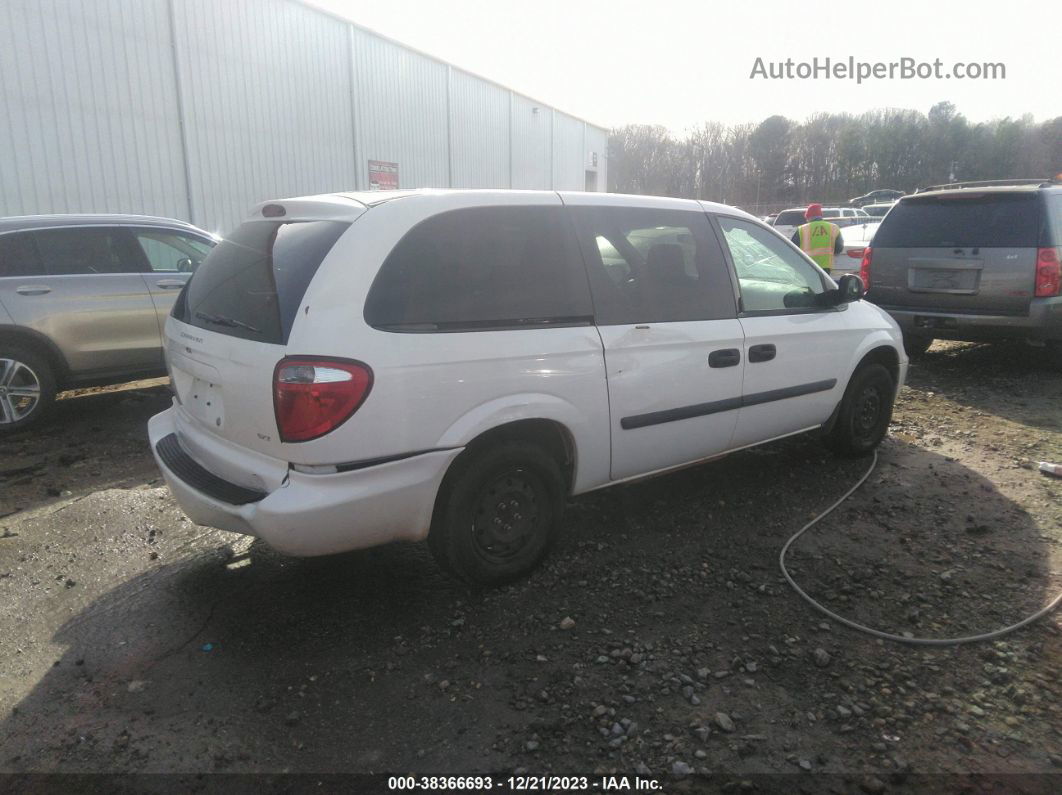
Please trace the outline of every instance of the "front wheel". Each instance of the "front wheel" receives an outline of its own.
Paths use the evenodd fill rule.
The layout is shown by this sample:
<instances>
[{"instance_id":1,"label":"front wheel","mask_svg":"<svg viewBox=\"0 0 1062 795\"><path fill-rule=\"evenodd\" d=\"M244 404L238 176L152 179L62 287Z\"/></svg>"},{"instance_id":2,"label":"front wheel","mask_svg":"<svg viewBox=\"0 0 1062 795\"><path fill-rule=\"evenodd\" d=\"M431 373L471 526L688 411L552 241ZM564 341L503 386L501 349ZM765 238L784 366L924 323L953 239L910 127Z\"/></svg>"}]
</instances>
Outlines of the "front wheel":
<instances>
[{"instance_id":1,"label":"front wheel","mask_svg":"<svg viewBox=\"0 0 1062 795\"><path fill-rule=\"evenodd\" d=\"M879 445L886 433L890 420L897 387L888 370L880 364L868 364L858 369L853 375L844 394L835 424L824 439L827 446L838 454L850 457L858 457L870 452Z\"/></svg>"},{"instance_id":2,"label":"front wheel","mask_svg":"<svg viewBox=\"0 0 1062 795\"><path fill-rule=\"evenodd\" d=\"M457 459L444 481L438 497L428 540L433 555L443 568L463 581L481 585L491 585L514 579L531 571L546 554L555 536L563 512L566 489L558 462L538 445L522 441L509 441L482 450L470 449Z\"/></svg>"},{"instance_id":3,"label":"front wheel","mask_svg":"<svg viewBox=\"0 0 1062 795\"><path fill-rule=\"evenodd\" d=\"M53 403L56 395L56 382L50 366L46 359L34 351L23 347L0 343L0 434L10 433L27 428L41 420Z\"/></svg>"}]
</instances>

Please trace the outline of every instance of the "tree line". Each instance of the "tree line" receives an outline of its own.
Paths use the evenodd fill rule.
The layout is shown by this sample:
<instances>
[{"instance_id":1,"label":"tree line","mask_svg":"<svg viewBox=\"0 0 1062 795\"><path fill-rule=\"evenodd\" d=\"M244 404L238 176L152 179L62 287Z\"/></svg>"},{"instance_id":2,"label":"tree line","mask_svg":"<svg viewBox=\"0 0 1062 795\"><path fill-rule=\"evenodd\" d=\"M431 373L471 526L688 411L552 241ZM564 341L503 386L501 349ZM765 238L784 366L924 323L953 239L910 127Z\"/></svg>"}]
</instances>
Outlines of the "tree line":
<instances>
[{"instance_id":1,"label":"tree line","mask_svg":"<svg viewBox=\"0 0 1062 795\"><path fill-rule=\"evenodd\" d=\"M1030 115L971 124L950 102L939 102L926 114L912 110L882 109L857 115L818 113L799 124L777 114L757 124L726 125L710 121L679 137L661 126L631 124L610 132L608 169L609 191L703 199L742 206L754 212L766 212L814 201L836 204L880 187L911 192L920 187L954 181L1050 177L1062 171L1062 115L1037 124Z\"/></svg>"}]
</instances>

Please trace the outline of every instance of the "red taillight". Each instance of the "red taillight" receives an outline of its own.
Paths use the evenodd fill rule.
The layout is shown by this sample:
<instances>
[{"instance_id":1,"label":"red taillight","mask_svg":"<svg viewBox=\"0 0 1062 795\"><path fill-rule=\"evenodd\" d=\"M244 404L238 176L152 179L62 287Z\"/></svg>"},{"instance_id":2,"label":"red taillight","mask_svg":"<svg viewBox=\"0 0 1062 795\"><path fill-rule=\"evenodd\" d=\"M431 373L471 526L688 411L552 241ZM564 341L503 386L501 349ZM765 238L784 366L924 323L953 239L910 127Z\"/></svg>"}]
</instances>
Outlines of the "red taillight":
<instances>
[{"instance_id":1,"label":"red taillight","mask_svg":"<svg viewBox=\"0 0 1062 795\"><path fill-rule=\"evenodd\" d=\"M863 282L865 291L870 288L870 270L872 258L872 248L868 245L863 251L862 259L860 265L860 276Z\"/></svg>"},{"instance_id":2,"label":"red taillight","mask_svg":"<svg viewBox=\"0 0 1062 795\"><path fill-rule=\"evenodd\" d=\"M327 360L310 357L290 357L279 362L274 371L274 404L276 420L282 442L301 442L319 437L330 432L347 420L362 404L370 392L373 382L373 371L365 364L349 360Z\"/></svg>"},{"instance_id":3,"label":"red taillight","mask_svg":"<svg viewBox=\"0 0 1062 795\"><path fill-rule=\"evenodd\" d=\"M853 248L846 251L847 256L854 259L859 259L863 257L865 249L861 248Z\"/></svg>"},{"instance_id":4,"label":"red taillight","mask_svg":"<svg viewBox=\"0 0 1062 795\"><path fill-rule=\"evenodd\" d=\"M1039 248L1037 257L1035 290L1033 294L1037 297L1050 297L1062 294L1062 266L1060 266L1060 249L1053 247Z\"/></svg>"}]
</instances>

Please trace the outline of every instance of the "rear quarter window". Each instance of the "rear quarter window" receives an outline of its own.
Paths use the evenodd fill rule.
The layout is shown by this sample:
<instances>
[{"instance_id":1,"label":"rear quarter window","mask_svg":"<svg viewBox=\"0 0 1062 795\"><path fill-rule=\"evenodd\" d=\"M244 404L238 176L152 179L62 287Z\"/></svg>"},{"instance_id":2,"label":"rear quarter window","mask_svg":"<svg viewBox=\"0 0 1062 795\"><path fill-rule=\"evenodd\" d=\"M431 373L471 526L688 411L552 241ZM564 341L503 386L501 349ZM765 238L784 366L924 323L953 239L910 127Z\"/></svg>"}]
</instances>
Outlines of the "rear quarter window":
<instances>
[{"instance_id":1,"label":"rear quarter window","mask_svg":"<svg viewBox=\"0 0 1062 795\"><path fill-rule=\"evenodd\" d=\"M1037 247L1040 231L1040 215L1038 198L1035 193L1011 194L971 194L967 195L906 199L893 206L875 236L874 248L1014 248Z\"/></svg>"},{"instance_id":2,"label":"rear quarter window","mask_svg":"<svg viewBox=\"0 0 1062 795\"><path fill-rule=\"evenodd\" d=\"M286 344L298 309L308 286L324 258L350 224L336 221L275 222L252 221L243 224L206 256L174 308L174 317L194 326L240 338L275 344Z\"/></svg>"},{"instance_id":3,"label":"rear quarter window","mask_svg":"<svg viewBox=\"0 0 1062 795\"><path fill-rule=\"evenodd\" d=\"M386 259L371 288L364 309L367 324L386 331L409 332L445 332L587 324L592 322L592 306L586 277L571 224L560 207L523 206L470 208L445 212L421 222L405 235Z\"/></svg>"}]
</instances>

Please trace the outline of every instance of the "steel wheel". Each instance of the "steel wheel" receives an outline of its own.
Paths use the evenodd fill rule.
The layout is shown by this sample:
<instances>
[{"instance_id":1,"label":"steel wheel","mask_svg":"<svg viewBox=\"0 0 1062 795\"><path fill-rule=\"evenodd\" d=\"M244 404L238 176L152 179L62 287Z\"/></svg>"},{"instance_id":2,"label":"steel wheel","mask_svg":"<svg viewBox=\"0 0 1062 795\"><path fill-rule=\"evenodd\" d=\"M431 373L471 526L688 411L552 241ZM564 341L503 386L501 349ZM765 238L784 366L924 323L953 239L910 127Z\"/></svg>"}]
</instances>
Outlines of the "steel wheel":
<instances>
[{"instance_id":1,"label":"steel wheel","mask_svg":"<svg viewBox=\"0 0 1062 795\"><path fill-rule=\"evenodd\" d=\"M505 563L518 555L534 538L543 516L538 499L545 486L528 470L521 468L506 472L485 486L475 498L472 516L472 535L474 548L489 563Z\"/></svg>"},{"instance_id":2,"label":"steel wheel","mask_svg":"<svg viewBox=\"0 0 1062 795\"><path fill-rule=\"evenodd\" d=\"M879 389L874 385L868 385L860 393L856 399L853 415L853 423L855 434L862 439L867 439L873 436L879 423L883 401Z\"/></svg>"},{"instance_id":3,"label":"steel wheel","mask_svg":"<svg viewBox=\"0 0 1062 795\"><path fill-rule=\"evenodd\" d=\"M531 440L511 439L492 444L474 445L465 450L451 466L440 488L428 538L429 547L441 566L459 579L478 585L491 585L511 580L529 573L546 554L562 517L567 485L558 461L547 449Z\"/></svg>"},{"instance_id":4,"label":"steel wheel","mask_svg":"<svg viewBox=\"0 0 1062 795\"><path fill-rule=\"evenodd\" d=\"M853 375L847 387L835 420L824 438L825 443L838 454L849 456L858 456L867 454L879 444L887 433L896 387L888 370L879 363L868 363L859 367Z\"/></svg>"},{"instance_id":5,"label":"steel wheel","mask_svg":"<svg viewBox=\"0 0 1062 795\"><path fill-rule=\"evenodd\" d=\"M12 358L0 358L0 425L9 425L23 420L33 413L40 402L42 389L40 376L26 363Z\"/></svg>"}]
</instances>

